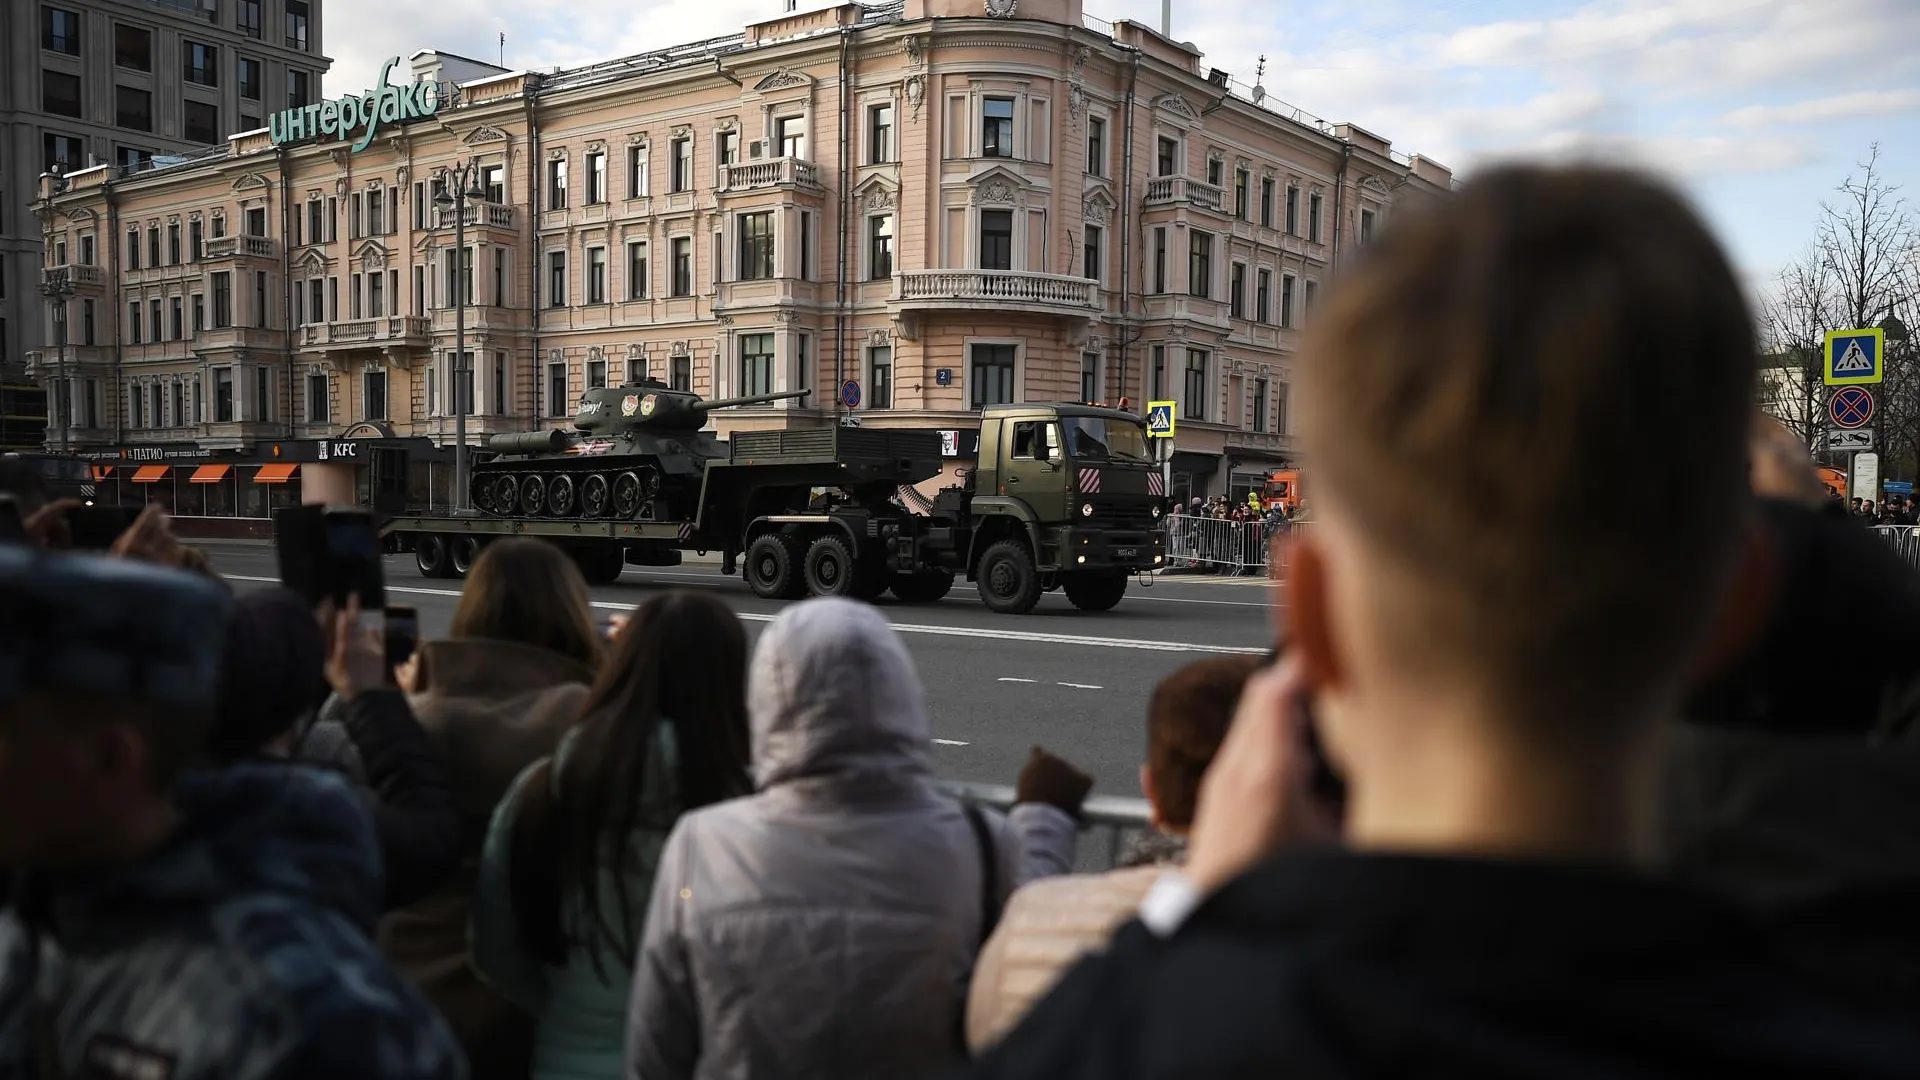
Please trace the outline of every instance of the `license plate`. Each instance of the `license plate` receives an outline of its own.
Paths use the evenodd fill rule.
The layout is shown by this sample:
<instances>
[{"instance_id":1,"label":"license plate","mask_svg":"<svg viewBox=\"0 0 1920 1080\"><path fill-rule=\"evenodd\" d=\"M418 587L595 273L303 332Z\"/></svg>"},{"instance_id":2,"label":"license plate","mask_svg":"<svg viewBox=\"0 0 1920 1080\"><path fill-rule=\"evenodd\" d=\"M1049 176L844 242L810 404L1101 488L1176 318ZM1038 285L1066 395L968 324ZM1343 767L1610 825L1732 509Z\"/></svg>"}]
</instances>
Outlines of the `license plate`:
<instances>
[{"instance_id":1,"label":"license plate","mask_svg":"<svg viewBox=\"0 0 1920 1080\"><path fill-rule=\"evenodd\" d=\"M1138 556L1138 548L1122 548L1116 550L1115 555L1120 558L1133 558Z\"/></svg>"}]
</instances>

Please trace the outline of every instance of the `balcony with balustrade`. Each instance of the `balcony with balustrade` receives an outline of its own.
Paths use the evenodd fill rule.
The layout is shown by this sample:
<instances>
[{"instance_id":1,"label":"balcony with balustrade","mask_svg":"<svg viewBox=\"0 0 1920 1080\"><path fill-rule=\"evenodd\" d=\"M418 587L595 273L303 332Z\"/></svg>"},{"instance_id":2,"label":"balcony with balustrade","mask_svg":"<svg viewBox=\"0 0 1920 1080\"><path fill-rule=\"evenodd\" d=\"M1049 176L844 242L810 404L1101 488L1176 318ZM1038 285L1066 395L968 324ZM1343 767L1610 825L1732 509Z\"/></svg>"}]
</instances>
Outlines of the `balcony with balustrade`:
<instances>
[{"instance_id":1,"label":"balcony with balustrade","mask_svg":"<svg viewBox=\"0 0 1920 1080\"><path fill-rule=\"evenodd\" d=\"M1143 206L1148 209L1184 206L1221 213L1224 205L1224 191L1222 187L1197 178L1181 175L1149 177L1143 199Z\"/></svg>"},{"instance_id":2,"label":"balcony with balustrade","mask_svg":"<svg viewBox=\"0 0 1920 1080\"><path fill-rule=\"evenodd\" d=\"M55 265L42 268L41 283L43 290L70 290L75 296L98 295L104 290L106 276L102 268L96 265L76 264Z\"/></svg>"},{"instance_id":3,"label":"balcony with balustrade","mask_svg":"<svg viewBox=\"0 0 1920 1080\"><path fill-rule=\"evenodd\" d=\"M1017 312L1058 318L1071 322L1090 323L1100 315L1101 298L1097 281L1074 276L1032 272L971 269L908 270L896 275L894 291L887 307L899 321L903 335L912 340L929 319L951 314Z\"/></svg>"},{"instance_id":4,"label":"balcony with balustrade","mask_svg":"<svg viewBox=\"0 0 1920 1080\"><path fill-rule=\"evenodd\" d=\"M228 236L208 239L204 243L201 263L213 263L262 260L273 261L277 256L277 245L271 238L251 236Z\"/></svg>"},{"instance_id":5,"label":"balcony with balustrade","mask_svg":"<svg viewBox=\"0 0 1920 1080\"><path fill-rule=\"evenodd\" d=\"M719 191L724 194L745 192L755 190L788 188L823 191L819 167L814 163L794 157L781 157L764 160L741 162L722 166Z\"/></svg>"},{"instance_id":6,"label":"balcony with balustrade","mask_svg":"<svg viewBox=\"0 0 1920 1080\"><path fill-rule=\"evenodd\" d=\"M430 207L432 229L452 233L458 224L463 223L471 241L481 243L509 243L518 237L515 231L515 208L509 205L469 201L462 208L434 206Z\"/></svg>"},{"instance_id":7,"label":"balcony with balustrade","mask_svg":"<svg viewBox=\"0 0 1920 1080\"><path fill-rule=\"evenodd\" d=\"M426 348L430 346L432 329L429 318L414 316L385 316L356 320L306 324L298 329L296 341L300 350L324 353L368 349L409 348Z\"/></svg>"}]
</instances>

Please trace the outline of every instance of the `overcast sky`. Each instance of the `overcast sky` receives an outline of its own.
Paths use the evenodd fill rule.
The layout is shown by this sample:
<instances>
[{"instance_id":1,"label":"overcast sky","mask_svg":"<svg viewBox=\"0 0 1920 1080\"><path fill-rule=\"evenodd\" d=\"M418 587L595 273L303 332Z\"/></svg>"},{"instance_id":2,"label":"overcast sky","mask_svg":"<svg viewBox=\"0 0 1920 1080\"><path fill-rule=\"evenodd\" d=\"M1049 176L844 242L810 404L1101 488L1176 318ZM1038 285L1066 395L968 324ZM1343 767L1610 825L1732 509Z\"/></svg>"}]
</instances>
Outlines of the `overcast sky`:
<instances>
[{"instance_id":1,"label":"overcast sky","mask_svg":"<svg viewBox=\"0 0 1920 1080\"><path fill-rule=\"evenodd\" d=\"M1201 48L1208 63L1251 85L1262 54L1268 94L1332 121L1351 121L1469 176L1474 165L1510 154L1601 154L1651 165L1679 178L1710 215L1749 280L1757 285L1805 247L1819 206L1877 140L1884 168L1920 204L1920 0L1370 0L1254 0L1175 0L1172 34ZM404 5L385 0L327 0L324 47L336 63L325 84L329 97L360 90L375 80L381 59L421 48L440 48L494 62L500 58L499 32L506 32L505 61L515 68L578 64L734 32L748 20L778 14L781 0L587 0L534 4L494 0L448 0ZM1086 0L1088 15L1160 24L1160 0Z\"/></svg>"}]
</instances>

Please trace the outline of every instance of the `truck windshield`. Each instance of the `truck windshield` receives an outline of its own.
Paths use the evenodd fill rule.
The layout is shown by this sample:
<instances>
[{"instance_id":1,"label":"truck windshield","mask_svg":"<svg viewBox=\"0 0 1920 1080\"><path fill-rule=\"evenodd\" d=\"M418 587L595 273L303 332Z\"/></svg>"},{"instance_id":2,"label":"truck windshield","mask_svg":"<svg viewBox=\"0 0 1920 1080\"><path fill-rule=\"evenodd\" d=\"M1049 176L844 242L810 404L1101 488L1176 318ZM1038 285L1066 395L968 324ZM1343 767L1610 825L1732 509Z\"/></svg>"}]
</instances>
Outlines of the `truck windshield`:
<instances>
[{"instance_id":1,"label":"truck windshield","mask_svg":"<svg viewBox=\"0 0 1920 1080\"><path fill-rule=\"evenodd\" d=\"M1062 425L1067 453L1075 459L1093 459L1106 458L1129 461L1150 462L1144 424L1094 417L1062 417Z\"/></svg>"}]
</instances>

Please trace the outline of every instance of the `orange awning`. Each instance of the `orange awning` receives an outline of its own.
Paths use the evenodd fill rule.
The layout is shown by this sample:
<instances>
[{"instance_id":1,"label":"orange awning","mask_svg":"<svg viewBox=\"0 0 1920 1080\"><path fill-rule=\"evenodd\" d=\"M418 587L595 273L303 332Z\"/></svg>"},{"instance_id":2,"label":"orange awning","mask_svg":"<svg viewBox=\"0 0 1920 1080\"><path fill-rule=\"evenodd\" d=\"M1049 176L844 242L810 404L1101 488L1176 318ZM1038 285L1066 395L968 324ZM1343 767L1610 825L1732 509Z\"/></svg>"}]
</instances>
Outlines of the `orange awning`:
<instances>
[{"instance_id":1,"label":"orange awning","mask_svg":"<svg viewBox=\"0 0 1920 1080\"><path fill-rule=\"evenodd\" d=\"M171 466L163 465L146 465L138 468L131 478L133 483L152 483L157 482L165 478Z\"/></svg>"},{"instance_id":2,"label":"orange awning","mask_svg":"<svg viewBox=\"0 0 1920 1080\"><path fill-rule=\"evenodd\" d=\"M284 483L290 480L297 472L299 468L298 464L277 463L260 466L254 479L254 483Z\"/></svg>"},{"instance_id":3,"label":"orange awning","mask_svg":"<svg viewBox=\"0 0 1920 1080\"><path fill-rule=\"evenodd\" d=\"M232 466L224 464L206 465L197 467L189 480L193 483L213 483L224 479Z\"/></svg>"},{"instance_id":4,"label":"orange awning","mask_svg":"<svg viewBox=\"0 0 1920 1080\"><path fill-rule=\"evenodd\" d=\"M106 480L113 472L114 466L108 465L97 465L92 467L92 477L96 482Z\"/></svg>"}]
</instances>

